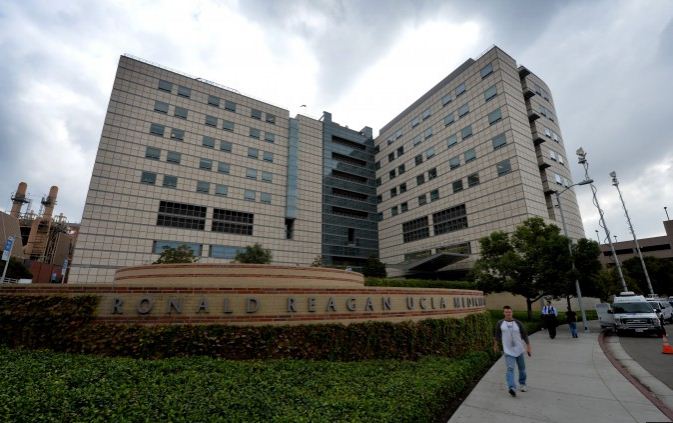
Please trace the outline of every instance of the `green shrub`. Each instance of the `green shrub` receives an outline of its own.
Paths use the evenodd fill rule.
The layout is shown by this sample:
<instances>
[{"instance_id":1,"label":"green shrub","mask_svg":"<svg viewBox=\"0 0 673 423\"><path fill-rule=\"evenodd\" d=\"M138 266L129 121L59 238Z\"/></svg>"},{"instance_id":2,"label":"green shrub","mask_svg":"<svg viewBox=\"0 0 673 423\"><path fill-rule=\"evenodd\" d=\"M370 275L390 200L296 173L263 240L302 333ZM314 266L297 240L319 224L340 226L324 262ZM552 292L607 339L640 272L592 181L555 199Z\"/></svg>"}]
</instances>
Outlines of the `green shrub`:
<instances>
[{"instance_id":1,"label":"green shrub","mask_svg":"<svg viewBox=\"0 0 673 423\"><path fill-rule=\"evenodd\" d=\"M365 278L365 286L392 287L426 288L462 289L477 289L475 283L471 281L453 281L435 280L413 279L402 279L380 278Z\"/></svg>"},{"instance_id":2,"label":"green shrub","mask_svg":"<svg viewBox=\"0 0 673 423\"><path fill-rule=\"evenodd\" d=\"M39 351L19 351L0 348L0 421L88 422L95 421L138 421L207 422L211 421L280 422L370 422L375 421L398 422L420 422L437 421L444 416L447 405L457 401L471 382L479 378L490 366L492 359L486 352L472 353L459 360L439 357L427 357L417 361L378 360L350 363L300 360L228 361L201 357L179 358L151 361L122 358L106 358Z\"/></svg>"}]
</instances>

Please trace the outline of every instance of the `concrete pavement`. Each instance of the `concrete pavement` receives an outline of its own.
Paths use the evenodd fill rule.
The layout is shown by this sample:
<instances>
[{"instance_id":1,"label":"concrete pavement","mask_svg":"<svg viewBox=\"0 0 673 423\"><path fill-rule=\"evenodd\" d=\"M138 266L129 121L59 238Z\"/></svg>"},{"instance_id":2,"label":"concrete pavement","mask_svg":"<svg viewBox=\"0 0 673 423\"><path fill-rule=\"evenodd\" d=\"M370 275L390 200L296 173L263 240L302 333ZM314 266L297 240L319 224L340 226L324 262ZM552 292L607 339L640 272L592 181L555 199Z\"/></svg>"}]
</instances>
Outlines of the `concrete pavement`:
<instances>
[{"instance_id":1,"label":"concrete pavement","mask_svg":"<svg viewBox=\"0 0 673 423\"><path fill-rule=\"evenodd\" d=\"M482 422L496 423L503 422L509 423L520 422L524 423L555 422L561 423L590 421L595 423L672 422L616 369L603 352L598 341L600 330L597 322L590 322L591 333L585 334L581 332L578 339L571 338L566 326L559 326L557 337L552 341L544 330L531 335L532 357L526 358L529 392L517 392L516 399L509 396L504 379L505 369L504 358L499 359L478 384L450 419L449 423ZM673 395L669 388L668 395Z\"/></svg>"}]
</instances>

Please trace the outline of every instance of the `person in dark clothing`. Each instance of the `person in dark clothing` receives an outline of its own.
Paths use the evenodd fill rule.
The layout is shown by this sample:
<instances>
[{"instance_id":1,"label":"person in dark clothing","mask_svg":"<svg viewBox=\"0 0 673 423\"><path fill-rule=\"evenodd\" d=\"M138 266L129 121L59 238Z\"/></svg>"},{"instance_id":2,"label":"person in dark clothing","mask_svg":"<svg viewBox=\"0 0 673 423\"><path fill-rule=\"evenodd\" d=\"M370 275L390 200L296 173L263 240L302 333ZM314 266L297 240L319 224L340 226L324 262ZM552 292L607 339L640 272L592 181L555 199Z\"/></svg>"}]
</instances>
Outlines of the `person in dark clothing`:
<instances>
[{"instance_id":1,"label":"person in dark clothing","mask_svg":"<svg viewBox=\"0 0 673 423\"><path fill-rule=\"evenodd\" d=\"M566 314L566 320L569 326L569 329L571 334L573 338L578 338L576 323L577 321L576 313L569 308L568 307Z\"/></svg>"},{"instance_id":2,"label":"person in dark clothing","mask_svg":"<svg viewBox=\"0 0 673 423\"><path fill-rule=\"evenodd\" d=\"M545 326L548 330L549 335L551 339L554 339L556 335L557 317L558 313L555 307L551 305L551 301L547 301L547 305L543 307L542 312L542 316L543 322Z\"/></svg>"}]
</instances>

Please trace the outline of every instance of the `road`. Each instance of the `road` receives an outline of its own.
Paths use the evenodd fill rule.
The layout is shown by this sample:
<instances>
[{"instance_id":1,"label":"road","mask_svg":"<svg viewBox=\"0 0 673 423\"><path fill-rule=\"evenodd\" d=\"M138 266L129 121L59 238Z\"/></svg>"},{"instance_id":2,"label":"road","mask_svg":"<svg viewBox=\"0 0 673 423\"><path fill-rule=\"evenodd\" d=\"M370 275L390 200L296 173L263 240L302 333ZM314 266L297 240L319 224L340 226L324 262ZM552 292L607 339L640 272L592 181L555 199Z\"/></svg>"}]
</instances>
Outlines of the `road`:
<instances>
[{"instance_id":1,"label":"road","mask_svg":"<svg viewBox=\"0 0 673 423\"><path fill-rule=\"evenodd\" d=\"M639 364L651 374L673 390L673 355L667 354L662 354L662 339L651 336L635 335L626 335L619 337L620 344L627 353ZM673 339L673 324L666 324L666 330L669 335L669 343Z\"/></svg>"}]
</instances>

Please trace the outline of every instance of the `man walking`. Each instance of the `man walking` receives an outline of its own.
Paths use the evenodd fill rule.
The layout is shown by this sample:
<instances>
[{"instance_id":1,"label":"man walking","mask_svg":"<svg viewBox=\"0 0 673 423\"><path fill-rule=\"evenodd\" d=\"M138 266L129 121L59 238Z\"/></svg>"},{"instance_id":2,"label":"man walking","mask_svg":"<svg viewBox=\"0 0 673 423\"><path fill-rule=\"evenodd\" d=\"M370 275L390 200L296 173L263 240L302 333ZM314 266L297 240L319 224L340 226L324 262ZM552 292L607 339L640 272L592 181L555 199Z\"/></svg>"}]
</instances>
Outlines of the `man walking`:
<instances>
[{"instance_id":1,"label":"man walking","mask_svg":"<svg viewBox=\"0 0 673 423\"><path fill-rule=\"evenodd\" d=\"M547 305L542 308L542 314L543 324L547 327L550 338L554 339L556 335L557 317L558 313L555 307L551 305L551 301L547 301Z\"/></svg>"},{"instance_id":2,"label":"man walking","mask_svg":"<svg viewBox=\"0 0 673 423\"><path fill-rule=\"evenodd\" d=\"M498 352L501 346L504 353L507 368L506 375L506 380L508 387L508 392L512 397L516 397L516 387L514 379L514 367L517 366L519 379L519 388L521 392L527 392L526 381L527 377L526 372L524 355L524 351L531 357L531 348L527 333L522 323L518 320L513 318L513 312L510 306L504 306L503 309L504 318L497 322L494 331L494 351Z\"/></svg>"}]
</instances>

